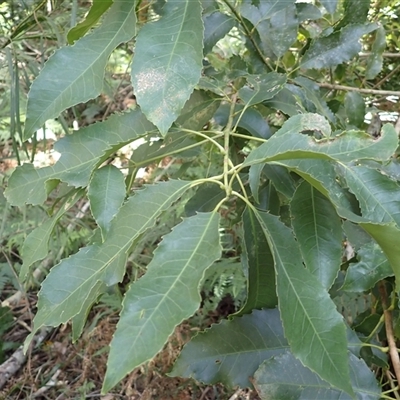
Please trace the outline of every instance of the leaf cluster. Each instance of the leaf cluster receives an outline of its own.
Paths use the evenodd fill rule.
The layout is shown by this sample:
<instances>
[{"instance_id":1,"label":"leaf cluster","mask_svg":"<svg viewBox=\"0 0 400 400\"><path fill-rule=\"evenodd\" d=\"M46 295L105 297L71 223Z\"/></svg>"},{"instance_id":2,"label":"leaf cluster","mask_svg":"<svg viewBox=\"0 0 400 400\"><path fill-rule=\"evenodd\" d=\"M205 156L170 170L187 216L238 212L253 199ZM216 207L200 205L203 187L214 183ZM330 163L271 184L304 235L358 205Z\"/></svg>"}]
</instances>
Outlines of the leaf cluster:
<instances>
[{"instance_id":1,"label":"leaf cluster","mask_svg":"<svg viewBox=\"0 0 400 400\"><path fill-rule=\"evenodd\" d=\"M42 326L56 326L71 321L74 341L82 334L91 306L126 276L128 257L136 252L147 233L156 230L171 211L175 225L160 240L142 277L132 281L124 294L118 325L111 344L103 392L108 392L135 368L152 359L163 347L176 326L193 315L201 304L201 288L211 270L224 275L227 259L233 257L246 276L246 300L230 318L195 336L182 351L170 375L190 377L209 383L220 381L229 386L255 387L264 399L357 398L380 399L382 390L370 368L375 365L388 370L387 348L378 346L374 340L382 338L382 322L396 305L400 282L400 224L398 134L392 124L386 124L373 137L365 131L366 99L357 89L343 94L330 82L341 83L364 45L370 43L372 55L364 72L367 80L381 72L384 36L380 22L368 17L369 1L352 0L299 3L292 1L181 0L145 2L116 0L112 3L94 2L85 22L68 33L70 45L60 48L51 56L30 88L23 139L28 140L38 129L68 108L93 99L102 92L107 61L114 50L126 42L133 50L131 77L137 107L66 135L54 144L61 157L54 165L38 168L26 162L11 175L5 195L12 205L42 205L61 182L72 190L54 208L48 220L26 237L20 279L28 279L32 266L48 254L49 239L57 223L82 196L86 196L98 228L90 243L52 268L41 287L33 329L25 343L25 351ZM174 164L178 168L157 175L155 181L140 186L136 178L140 169ZM134 148L127 170L121 170L110 162L116 152L130 143ZM351 299L365 291L375 305L356 316ZM397 339L396 333L386 329L387 338Z\"/></svg>"}]
</instances>

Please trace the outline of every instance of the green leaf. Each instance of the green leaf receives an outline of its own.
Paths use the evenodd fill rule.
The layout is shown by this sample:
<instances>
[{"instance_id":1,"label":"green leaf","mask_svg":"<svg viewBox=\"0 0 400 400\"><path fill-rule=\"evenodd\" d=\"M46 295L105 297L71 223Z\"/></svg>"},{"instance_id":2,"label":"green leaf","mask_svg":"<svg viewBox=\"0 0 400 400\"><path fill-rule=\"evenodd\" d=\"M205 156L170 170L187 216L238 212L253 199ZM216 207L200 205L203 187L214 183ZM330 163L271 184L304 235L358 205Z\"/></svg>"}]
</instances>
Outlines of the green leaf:
<instances>
[{"instance_id":1,"label":"green leaf","mask_svg":"<svg viewBox=\"0 0 400 400\"><path fill-rule=\"evenodd\" d=\"M112 165L107 165L95 171L90 182L88 193L92 214L100 228L102 233L103 241L106 236L110 228L112 220L122 205L125 197L125 180L124 176L119 169Z\"/></svg>"},{"instance_id":2,"label":"green leaf","mask_svg":"<svg viewBox=\"0 0 400 400\"><path fill-rule=\"evenodd\" d=\"M281 193L289 199L291 199L294 194L296 188L295 183L288 170L282 166L270 164L266 164L263 169L264 173L273 184L277 191ZM251 165L250 171L253 167Z\"/></svg>"},{"instance_id":3,"label":"green leaf","mask_svg":"<svg viewBox=\"0 0 400 400\"><path fill-rule=\"evenodd\" d=\"M26 238L22 247L22 254L23 264L21 268L19 276L22 282L26 279L30 267L37 261L44 259L49 254L49 241L54 228L60 219L69 209L73 207L83 194L83 190L78 190L73 193L64 203L59 209L55 215L54 215L30 233Z\"/></svg>"},{"instance_id":4,"label":"green leaf","mask_svg":"<svg viewBox=\"0 0 400 400\"><path fill-rule=\"evenodd\" d=\"M206 269L215 261L220 258L222 249L219 239L219 213L204 213L185 219L182 223L175 227L171 233L165 236L155 252L154 257L147 269L147 273L138 281L132 284L125 296L122 312L110 348L110 353L107 365L107 370L103 386L103 392L107 392L136 367L155 356L161 349L178 324L193 314L199 306L201 299L199 288Z\"/></svg>"},{"instance_id":5,"label":"green leaf","mask_svg":"<svg viewBox=\"0 0 400 400\"><path fill-rule=\"evenodd\" d=\"M265 105L280 111L287 115L292 116L298 114L301 110L298 104L294 95L288 88L284 87L282 90L271 99L264 102Z\"/></svg>"},{"instance_id":6,"label":"green leaf","mask_svg":"<svg viewBox=\"0 0 400 400\"><path fill-rule=\"evenodd\" d=\"M358 262L350 264L346 272L345 281L341 290L353 292L363 292L371 289L378 281L393 275L393 271L389 263L387 258L380 247L375 243L371 242L362 247L357 253Z\"/></svg>"},{"instance_id":7,"label":"green leaf","mask_svg":"<svg viewBox=\"0 0 400 400\"><path fill-rule=\"evenodd\" d=\"M296 8L294 4L289 4L284 9L280 10L273 15L270 20L270 25L266 36L262 35L261 38L262 41L268 40L267 41L275 55L280 58L288 51L290 47L297 39L297 32L299 23L296 14Z\"/></svg>"},{"instance_id":8,"label":"green leaf","mask_svg":"<svg viewBox=\"0 0 400 400\"><path fill-rule=\"evenodd\" d=\"M336 30L351 24L361 24L366 22L370 8L370 0L345 0L343 6L344 7L343 14L343 18L335 28ZM357 12L353 11L357 10Z\"/></svg>"},{"instance_id":9,"label":"green leaf","mask_svg":"<svg viewBox=\"0 0 400 400\"><path fill-rule=\"evenodd\" d=\"M263 361L275 355L280 354L289 347L284 336L278 309L272 310L255 310L250 314L228 320L224 320L205 331L195 336L189 343L185 345L175 364L170 376L192 377L208 384L220 382L229 387L234 387L238 385L243 388L252 386L249 379Z\"/></svg>"},{"instance_id":10,"label":"green leaf","mask_svg":"<svg viewBox=\"0 0 400 400\"><path fill-rule=\"evenodd\" d=\"M339 169L345 179L350 191L356 196L360 204L361 212L363 217L373 222L380 223L388 223L393 222L400 226L400 200L399 196L400 188L399 184L376 170L361 166L347 165L342 164Z\"/></svg>"},{"instance_id":11,"label":"green leaf","mask_svg":"<svg viewBox=\"0 0 400 400\"><path fill-rule=\"evenodd\" d=\"M130 166L134 168L138 168L163 159L164 157L174 155L180 158L191 157L198 156L200 149L195 147L188 150L184 150L189 146L197 145L195 139L185 132L177 131L172 129L163 139L156 140L152 140L152 136L148 137L148 141L138 147L132 154L130 161Z\"/></svg>"},{"instance_id":12,"label":"green leaf","mask_svg":"<svg viewBox=\"0 0 400 400\"><path fill-rule=\"evenodd\" d=\"M250 0L245 0L242 4L240 9L242 16L250 21L254 26L258 27L265 20L269 19L276 13L286 8L290 4L294 3L294 0L283 1L269 0L265 0L258 2L257 7L254 2Z\"/></svg>"},{"instance_id":13,"label":"green leaf","mask_svg":"<svg viewBox=\"0 0 400 400\"><path fill-rule=\"evenodd\" d=\"M82 37L98 22L101 17L110 7L114 2L111 0L93 0L92 5L88 14L86 15L85 19L74 27L70 29L67 35L67 40L70 45Z\"/></svg>"},{"instance_id":14,"label":"green leaf","mask_svg":"<svg viewBox=\"0 0 400 400\"><path fill-rule=\"evenodd\" d=\"M340 186L337 180L337 175L333 163L326 160L297 159L299 160L289 160L278 163L287 167L299 175L324 195L329 198L333 205L334 205L339 216L354 222L368 222L358 215L358 203L354 206L348 192Z\"/></svg>"},{"instance_id":15,"label":"green leaf","mask_svg":"<svg viewBox=\"0 0 400 400\"><path fill-rule=\"evenodd\" d=\"M321 134L322 137L329 138L331 135L331 126L325 118L319 114L311 113L296 115L288 119L284 124L275 134L275 136L280 136L289 133L295 133L311 131L315 131Z\"/></svg>"},{"instance_id":16,"label":"green leaf","mask_svg":"<svg viewBox=\"0 0 400 400\"><path fill-rule=\"evenodd\" d=\"M397 147L398 139L394 127L388 124L384 127L382 135L378 140L363 132L355 131L348 131L339 136L329 141L317 141L306 135L299 133L287 133L283 135L273 136L265 143L251 151L242 166L247 166L262 162L266 162L299 158L322 159L331 159L346 162L358 159L372 159L384 161L391 157ZM318 129L317 125L314 129Z\"/></svg>"},{"instance_id":17,"label":"green leaf","mask_svg":"<svg viewBox=\"0 0 400 400\"><path fill-rule=\"evenodd\" d=\"M317 69L333 67L351 59L358 54L361 49L361 45L359 42L362 36L373 31L378 28L377 24L372 23L370 24L350 25L345 27L339 31L335 32L328 36L316 39L305 53L301 60L300 67L305 69L309 69L313 68Z\"/></svg>"},{"instance_id":18,"label":"green leaf","mask_svg":"<svg viewBox=\"0 0 400 400\"><path fill-rule=\"evenodd\" d=\"M338 2L338 0L320 0L320 2L328 12L328 13L332 14L336 11Z\"/></svg>"},{"instance_id":19,"label":"green leaf","mask_svg":"<svg viewBox=\"0 0 400 400\"><path fill-rule=\"evenodd\" d=\"M397 244L400 243L400 229L393 224L377 224L361 222L360 226L371 235L380 246L385 253L394 272L396 280L396 291L400 291L400 246Z\"/></svg>"},{"instance_id":20,"label":"green leaf","mask_svg":"<svg viewBox=\"0 0 400 400\"><path fill-rule=\"evenodd\" d=\"M93 304L97 302L100 295L106 292L107 288L106 284L98 280L91 289L89 294L83 303L80 312L74 316L71 320L72 324L72 341L75 342L78 340L82 333L88 316L93 305Z\"/></svg>"},{"instance_id":21,"label":"green leaf","mask_svg":"<svg viewBox=\"0 0 400 400\"><path fill-rule=\"evenodd\" d=\"M303 400L317 399L330 400L351 400L352 398L346 393L340 390L334 388L316 374L307 368L288 351L262 362L260 367L256 372L254 378L254 384L262 400L286 400L290 399ZM381 392L375 377L372 371L368 367L363 360L350 353L349 358L351 382L355 393L358 399L369 400L379 400L381 397Z\"/></svg>"},{"instance_id":22,"label":"green leaf","mask_svg":"<svg viewBox=\"0 0 400 400\"><path fill-rule=\"evenodd\" d=\"M54 166L35 169L32 164L24 164L15 170L9 180L9 184L5 194L11 204L20 206L25 203L32 204L42 204L46 199L47 195L45 186L48 181L56 179L67 183L72 186L79 187L87 186L93 170L98 166L111 154L119 148L128 143L147 134L155 129L154 125L150 123L140 111L140 109L125 114L111 116L108 120L91 125L63 138L55 143L54 149L61 153L61 157Z\"/></svg>"},{"instance_id":23,"label":"green leaf","mask_svg":"<svg viewBox=\"0 0 400 400\"><path fill-rule=\"evenodd\" d=\"M247 291L248 295L245 304L238 314L241 315L251 312L252 309L269 308L273 308L277 305L276 286L274 266L274 261L266 239L261 226L252 210L247 208L243 214L242 218L243 228L243 242L245 250L244 255L248 269Z\"/></svg>"},{"instance_id":24,"label":"green leaf","mask_svg":"<svg viewBox=\"0 0 400 400\"><path fill-rule=\"evenodd\" d=\"M301 3L297 3L295 4L297 17L300 23L304 22L308 20L316 20L322 18L322 14L319 8L313 4L302 2Z\"/></svg>"},{"instance_id":25,"label":"green leaf","mask_svg":"<svg viewBox=\"0 0 400 400\"><path fill-rule=\"evenodd\" d=\"M320 281L324 288L329 289L335 280L341 265L342 253L342 233L341 222L332 203L323 195L314 188L308 182L304 182L298 186L290 204L290 208L292 217L292 226L298 242L307 269Z\"/></svg>"},{"instance_id":26,"label":"green leaf","mask_svg":"<svg viewBox=\"0 0 400 400\"><path fill-rule=\"evenodd\" d=\"M101 245L96 244L83 248L76 254L64 260L52 269L43 283L39 294L38 311L34 319L34 328L25 341L25 350L37 331L43 326L56 326L67 321L83 311L83 304L91 304L88 297L91 293L98 296L98 291L91 292L99 280L109 287L121 281L124 275L127 253L135 240L155 224L159 215L170 207L190 186L190 182L178 181L170 181L145 188L138 192L123 205L117 215L112 221L110 230L105 241Z\"/></svg>"},{"instance_id":27,"label":"green leaf","mask_svg":"<svg viewBox=\"0 0 400 400\"><path fill-rule=\"evenodd\" d=\"M226 196L225 192L221 188L220 186L212 183L205 183L199 187L194 195L188 201L185 206L185 212L187 216L192 216L199 212L211 212Z\"/></svg>"},{"instance_id":28,"label":"green leaf","mask_svg":"<svg viewBox=\"0 0 400 400\"><path fill-rule=\"evenodd\" d=\"M199 0L175 0L166 3L163 9L163 16L158 21L146 24L140 31L137 37L134 57L132 67L132 82L138 102L147 118L155 124L164 136L178 116L200 78L202 66L203 48L203 25L201 17L201 6Z\"/></svg>"},{"instance_id":29,"label":"green leaf","mask_svg":"<svg viewBox=\"0 0 400 400\"><path fill-rule=\"evenodd\" d=\"M242 115L240 112L240 119L237 125L240 128L242 128L249 132L252 136L257 137L264 139L268 139L272 135L271 130L266 120L259 111L253 108L247 108ZM238 114L234 119L233 124L235 125L239 118ZM237 107L239 109L241 108Z\"/></svg>"},{"instance_id":30,"label":"green leaf","mask_svg":"<svg viewBox=\"0 0 400 400\"><path fill-rule=\"evenodd\" d=\"M366 79L373 79L381 72L383 64L383 53L386 47L386 33L384 28L381 25L376 31L375 41L372 46L371 53L372 53L368 60L365 75Z\"/></svg>"},{"instance_id":31,"label":"green leaf","mask_svg":"<svg viewBox=\"0 0 400 400\"><path fill-rule=\"evenodd\" d=\"M227 15L217 11L204 17L204 56L211 52L215 44L221 39L225 37L229 32L236 24L234 19Z\"/></svg>"},{"instance_id":32,"label":"green leaf","mask_svg":"<svg viewBox=\"0 0 400 400\"><path fill-rule=\"evenodd\" d=\"M45 66L31 87L29 94L24 135L24 140L28 139L36 131L49 119L56 117L64 110L69 107L86 101L99 95L103 87L104 71L106 64L111 53L118 45L131 39L135 34L136 30L135 1L115 0L101 26L94 30L94 32L80 39L72 46L61 48L46 62Z\"/></svg>"},{"instance_id":33,"label":"green leaf","mask_svg":"<svg viewBox=\"0 0 400 400\"><path fill-rule=\"evenodd\" d=\"M279 307L286 336L293 354L305 365L333 386L353 396L348 367L346 331L342 316L336 311L336 307L321 284L302 264L302 257L291 230L282 223L278 218L266 213L258 212L257 216L272 250L275 262Z\"/></svg>"},{"instance_id":34,"label":"green leaf","mask_svg":"<svg viewBox=\"0 0 400 400\"><path fill-rule=\"evenodd\" d=\"M336 174L331 163L324 160L290 160L281 163L297 173L310 183L331 200L339 216L348 220L359 224L380 246L385 253L395 274L397 286L396 290L400 290L400 247L395 243L400 243L400 230L394 223L380 224L371 222L357 214L347 196L345 191L340 187L336 179Z\"/></svg>"},{"instance_id":35,"label":"green leaf","mask_svg":"<svg viewBox=\"0 0 400 400\"><path fill-rule=\"evenodd\" d=\"M250 167L249 172L249 184L251 192L256 203L259 203L259 190L261 175L264 165L260 163L259 164L253 165Z\"/></svg>"},{"instance_id":36,"label":"green leaf","mask_svg":"<svg viewBox=\"0 0 400 400\"><path fill-rule=\"evenodd\" d=\"M267 139L272 135L269 125L265 118L259 111L254 108L247 108L245 105L237 104L234 111L233 125L243 129L250 133L252 136ZM228 123L230 111L230 108L229 104L221 104L214 116L214 118L218 125L224 126Z\"/></svg>"},{"instance_id":37,"label":"green leaf","mask_svg":"<svg viewBox=\"0 0 400 400\"><path fill-rule=\"evenodd\" d=\"M357 251L362 247L366 245L371 243L373 240L370 235L366 233L363 229L356 224L347 220L342 222L343 228L347 241L350 242L351 246Z\"/></svg>"},{"instance_id":38,"label":"green leaf","mask_svg":"<svg viewBox=\"0 0 400 400\"><path fill-rule=\"evenodd\" d=\"M364 123L364 121L366 110L365 103L363 97L359 93L355 92L347 92L345 98L344 105L349 124L361 128Z\"/></svg>"},{"instance_id":39,"label":"green leaf","mask_svg":"<svg viewBox=\"0 0 400 400\"><path fill-rule=\"evenodd\" d=\"M215 113L219 106L219 101L203 90L194 90L189 99L185 104L179 116L175 122L176 126L192 130L202 130L204 126L208 123Z\"/></svg>"},{"instance_id":40,"label":"green leaf","mask_svg":"<svg viewBox=\"0 0 400 400\"><path fill-rule=\"evenodd\" d=\"M239 97L246 105L248 107L252 105L257 104L269 99L273 98L283 88L286 83L286 75L273 72L267 74L261 75L249 75L247 78L248 85L242 87L239 91Z\"/></svg>"},{"instance_id":41,"label":"green leaf","mask_svg":"<svg viewBox=\"0 0 400 400\"><path fill-rule=\"evenodd\" d=\"M281 208L281 202L277 191L274 185L270 182L265 182L260 189L259 197L260 197L259 205L259 209L264 210L262 211L267 211L274 215L279 215Z\"/></svg>"},{"instance_id":42,"label":"green leaf","mask_svg":"<svg viewBox=\"0 0 400 400\"><path fill-rule=\"evenodd\" d=\"M329 121L334 123L336 119L335 116L328 106L321 93L319 86L313 81L305 77L300 76L295 79L295 83L301 87L300 95L301 95L304 106L307 110L311 107L307 104L311 102L316 108L312 111L317 111ZM295 90L296 86L291 89L296 94Z\"/></svg>"}]
</instances>

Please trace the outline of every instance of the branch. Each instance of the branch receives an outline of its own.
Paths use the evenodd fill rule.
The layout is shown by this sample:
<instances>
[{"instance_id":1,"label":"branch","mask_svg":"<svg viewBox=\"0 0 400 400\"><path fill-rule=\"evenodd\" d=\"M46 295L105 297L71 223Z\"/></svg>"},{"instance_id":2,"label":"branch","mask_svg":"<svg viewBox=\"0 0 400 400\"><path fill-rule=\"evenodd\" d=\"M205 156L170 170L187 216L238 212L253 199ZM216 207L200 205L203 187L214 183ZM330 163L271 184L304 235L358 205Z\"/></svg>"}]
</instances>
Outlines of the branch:
<instances>
[{"instance_id":1,"label":"branch","mask_svg":"<svg viewBox=\"0 0 400 400\"><path fill-rule=\"evenodd\" d=\"M391 58L400 58L400 53L394 53L384 52L383 54L382 52L382 57ZM359 57L370 57L371 55L375 55L371 52L362 52L364 53L359 53Z\"/></svg>"},{"instance_id":2,"label":"branch","mask_svg":"<svg viewBox=\"0 0 400 400\"><path fill-rule=\"evenodd\" d=\"M0 389L4 387L4 386L9 380L22 366L25 362L27 356L24 353L22 344L4 363L0 365ZM36 347L40 346L40 345L48 334L53 328L46 327L41 330L33 339L34 345Z\"/></svg>"},{"instance_id":3,"label":"branch","mask_svg":"<svg viewBox=\"0 0 400 400\"><path fill-rule=\"evenodd\" d=\"M381 298L382 306L384 314L386 334L389 348L389 352L392 363L393 368L398 384L400 381L400 360L394 336L392 317L391 309L387 306L387 294L386 290L385 283L381 281L379 285L379 290Z\"/></svg>"},{"instance_id":4,"label":"branch","mask_svg":"<svg viewBox=\"0 0 400 400\"><path fill-rule=\"evenodd\" d=\"M373 89L366 89L355 87L341 85L325 83L318 83L319 87L326 88L335 90L354 91L361 93L369 94L373 95L392 96L400 96L400 91L379 90Z\"/></svg>"}]
</instances>

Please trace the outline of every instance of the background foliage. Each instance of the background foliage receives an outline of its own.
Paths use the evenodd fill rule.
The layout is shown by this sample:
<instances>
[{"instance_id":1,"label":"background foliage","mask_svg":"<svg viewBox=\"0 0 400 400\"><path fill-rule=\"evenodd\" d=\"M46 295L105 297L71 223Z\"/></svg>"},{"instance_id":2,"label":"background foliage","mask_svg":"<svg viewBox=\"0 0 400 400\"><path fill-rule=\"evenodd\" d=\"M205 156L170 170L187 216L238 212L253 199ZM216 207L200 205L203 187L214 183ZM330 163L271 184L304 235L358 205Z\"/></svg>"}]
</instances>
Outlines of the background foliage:
<instances>
[{"instance_id":1,"label":"background foliage","mask_svg":"<svg viewBox=\"0 0 400 400\"><path fill-rule=\"evenodd\" d=\"M19 284L28 289L36 268L51 252L57 232L70 232L75 219L64 225L78 204L87 204L92 214L79 229L84 246L70 239L53 258L55 264L42 283L32 330L24 344L25 352L43 327L71 323L73 340L80 340L92 307L112 294L118 299L119 320L110 347L102 391L107 394L130 372L156 356L179 325L195 314L201 304L206 310L211 292L218 299L228 292L235 297L231 316L194 337L181 351L170 376L192 377L205 383L221 382L228 387L255 388L262 399L357 398L370 399L389 398L398 388L400 365L396 344L398 337L398 292L400 285L400 222L398 137L400 130L398 104L398 2L342 1L171 0L137 1L115 0L111 2L95 1L77 26L74 13L88 9L85 4L72 3L69 35L53 35L56 23L66 28L69 10L45 1L26 13L5 7L4 65L12 86L1 90L11 99L1 120L5 142L12 145L19 165L7 179L4 210L13 210L9 205L42 212L48 217L20 241ZM108 70L131 74L132 91L124 99L123 114L103 100L114 89ZM51 133L59 159L46 167L33 163L39 139ZM40 25L43 50L35 61L23 58L27 38ZM23 83L29 90L25 114L20 114L19 87ZM146 167L146 179L139 179ZM12 246L7 235L3 243ZM358 309L362 297L365 307Z\"/></svg>"}]
</instances>

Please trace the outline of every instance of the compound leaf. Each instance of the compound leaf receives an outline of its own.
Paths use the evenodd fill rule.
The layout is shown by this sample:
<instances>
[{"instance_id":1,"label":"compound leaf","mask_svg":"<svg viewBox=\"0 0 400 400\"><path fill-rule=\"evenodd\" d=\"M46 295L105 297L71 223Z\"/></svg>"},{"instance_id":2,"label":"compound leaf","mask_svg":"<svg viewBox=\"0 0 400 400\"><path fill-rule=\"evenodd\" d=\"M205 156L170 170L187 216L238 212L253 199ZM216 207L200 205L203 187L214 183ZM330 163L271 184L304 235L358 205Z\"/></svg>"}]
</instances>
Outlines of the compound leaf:
<instances>
[{"instance_id":1,"label":"compound leaf","mask_svg":"<svg viewBox=\"0 0 400 400\"><path fill-rule=\"evenodd\" d=\"M206 269L221 256L221 247L219 239L219 213L202 213L186 219L174 228L172 232L166 235L158 247L144 277L131 285L125 297L119 322L111 344L106 374L102 391L107 392L122 379L125 375L144 362L150 360L161 349L177 325L190 316L197 310L201 301L199 288Z\"/></svg>"}]
</instances>

